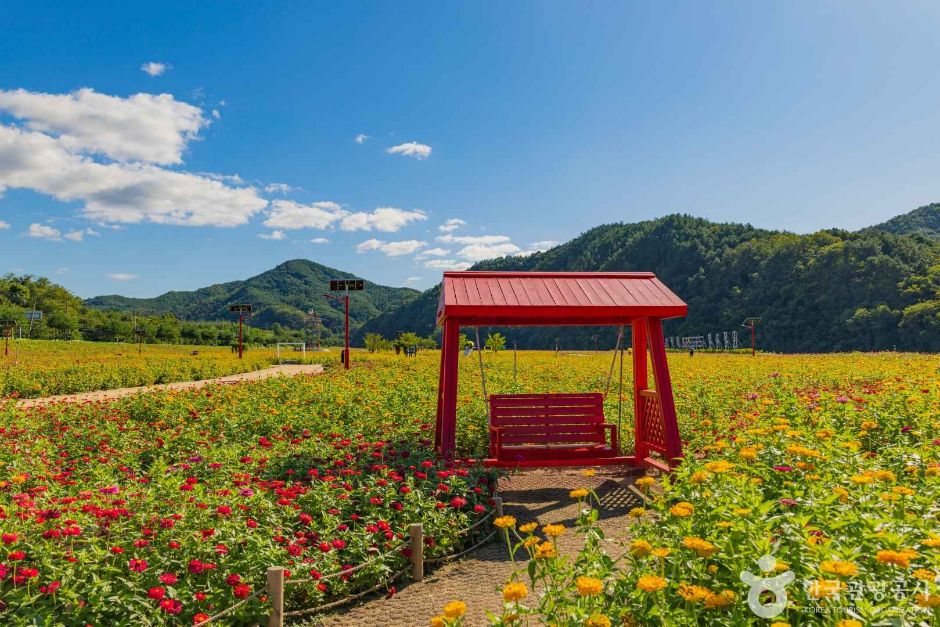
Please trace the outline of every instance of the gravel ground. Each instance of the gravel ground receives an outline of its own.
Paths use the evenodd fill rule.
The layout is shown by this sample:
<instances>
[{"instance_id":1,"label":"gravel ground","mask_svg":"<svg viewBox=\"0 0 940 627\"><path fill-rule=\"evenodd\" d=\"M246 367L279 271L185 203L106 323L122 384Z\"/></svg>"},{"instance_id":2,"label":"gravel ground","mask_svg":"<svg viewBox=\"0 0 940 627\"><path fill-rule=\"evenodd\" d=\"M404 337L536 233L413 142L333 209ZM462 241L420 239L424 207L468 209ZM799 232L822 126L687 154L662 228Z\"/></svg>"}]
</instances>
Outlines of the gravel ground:
<instances>
[{"instance_id":1,"label":"gravel ground","mask_svg":"<svg viewBox=\"0 0 940 627\"><path fill-rule=\"evenodd\" d=\"M413 627L426 626L430 617L439 613L445 602L456 599L466 602L468 606L465 624L471 626L488 625L486 611L497 612L501 609L501 588L513 570L507 548L498 535L494 540L454 562L440 566L426 574L424 582L410 582L405 576L399 581L397 594L390 598L376 595L357 605L350 605L334 613L307 619L294 625L385 627ZM582 476L579 470L530 470L517 473L500 481L499 492L504 501L505 513L515 516L519 522L561 523L573 527L577 514L577 504L569 496L570 490L581 487L593 487L601 500L600 524L609 540L623 539L627 536L629 510L642 504L640 499L626 487L638 476L631 468L615 469L600 468L593 479ZM578 534L568 533L559 538L559 548L562 553L571 554L579 549L581 539ZM613 552L620 550L620 544L610 544Z\"/></svg>"}]
</instances>

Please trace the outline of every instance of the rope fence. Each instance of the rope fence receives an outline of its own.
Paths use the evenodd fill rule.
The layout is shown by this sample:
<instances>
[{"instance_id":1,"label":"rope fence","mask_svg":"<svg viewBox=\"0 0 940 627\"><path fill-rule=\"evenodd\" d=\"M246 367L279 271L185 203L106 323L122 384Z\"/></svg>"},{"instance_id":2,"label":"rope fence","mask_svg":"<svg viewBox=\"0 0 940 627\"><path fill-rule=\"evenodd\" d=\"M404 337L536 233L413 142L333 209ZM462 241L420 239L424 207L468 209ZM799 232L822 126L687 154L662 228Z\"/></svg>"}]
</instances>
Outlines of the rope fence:
<instances>
[{"instance_id":1,"label":"rope fence","mask_svg":"<svg viewBox=\"0 0 940 627\"><path fill-rule=\"evenodd\" d=\"M330 610L359 599L386 587L410 571L413 581L423 581L425 565L445 563L456 559L486 544L499 532L495 529L474 545L454 554L424 559L424 538L423 523L414 523L409 526L409 540L400 542L384 553L378 554L373 558L352 568L341 570L319 578L287 579L285 567L272 566L267 570L267 588L257 590L237 603L202 621L199 625L207 625L227 616L243 605L265 593L270 607L268 627L283 627L285 618L302 616ZM284 609L284 591L287 586L316 583L351 574L378 563L399 552L407 543L410 549L409 564L370 588L332 602L312 607L288 611ZM503 516L503 505L501 497L493 497L494 507L486 516L456 534L461 537L469 534L494 516Z\"/></svg>"}]
</instances>

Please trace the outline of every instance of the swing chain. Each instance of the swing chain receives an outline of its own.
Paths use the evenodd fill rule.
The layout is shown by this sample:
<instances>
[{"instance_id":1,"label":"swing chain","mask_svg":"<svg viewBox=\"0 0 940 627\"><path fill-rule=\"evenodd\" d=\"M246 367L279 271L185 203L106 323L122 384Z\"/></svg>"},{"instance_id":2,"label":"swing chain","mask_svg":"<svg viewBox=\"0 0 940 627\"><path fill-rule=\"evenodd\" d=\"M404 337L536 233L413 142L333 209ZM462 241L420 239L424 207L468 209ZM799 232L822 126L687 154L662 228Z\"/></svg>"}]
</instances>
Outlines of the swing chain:
<instances>
[{"instance_id":1,"label":"swing chain","mask_svg":"<svg viewBox=\"0 0 940 627\"><path fill-rule=\"evenodd\" d=\"M621 350L621 346L624 334L624 325L621 324L618 331L612 362L609 371L608 377L605 388L604 399L606 400L609 392L613 373L617 358L617 353ZM622 385L622 368L621 370L621 387Z\"/></svg>"}]
</instances>

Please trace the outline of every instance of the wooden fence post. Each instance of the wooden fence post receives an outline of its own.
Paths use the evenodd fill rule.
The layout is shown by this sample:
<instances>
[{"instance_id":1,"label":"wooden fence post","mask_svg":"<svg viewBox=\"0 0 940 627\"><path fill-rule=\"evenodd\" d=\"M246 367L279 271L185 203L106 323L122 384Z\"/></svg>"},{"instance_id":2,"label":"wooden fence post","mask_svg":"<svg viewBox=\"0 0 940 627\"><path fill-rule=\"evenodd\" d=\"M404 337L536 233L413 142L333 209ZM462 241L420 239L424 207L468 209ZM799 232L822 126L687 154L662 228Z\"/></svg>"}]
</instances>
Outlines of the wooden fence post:
<instances>
[{"instance_id":1,"label":"wooden fence post","mask_svg":"<svg viewBox=\"0 0 940 627\"><path fill-rule=\"evenodd\" d=\"M422 581L424 577L424 536L422 523L414 523L409 526L410 545L411 555L410 559L412 563L412 578L416 581Z\"/></svg>"},{"instance_id":2,"label":"wooden fence post","mask_svg":"<svg viewBox=\"0 0 940 627\"><path fill-rule=\"evenodd\" d=\"M501 497L496 496L493 499L496 511L496 517L500 517L504 515L503 502Z\"/></svg>"},{"instance_id":3,"label":"wooden fence post","mask_svg":"<svg viewBox=\"0 0 940 627\"><path fill-rule=\"evenodd\" d=\"M267 592L271 606L271 611L269 615L268 627L283 627L284 623L284 590L285 568L273 566L267 570Z\"/></svg>"}]
</instances>

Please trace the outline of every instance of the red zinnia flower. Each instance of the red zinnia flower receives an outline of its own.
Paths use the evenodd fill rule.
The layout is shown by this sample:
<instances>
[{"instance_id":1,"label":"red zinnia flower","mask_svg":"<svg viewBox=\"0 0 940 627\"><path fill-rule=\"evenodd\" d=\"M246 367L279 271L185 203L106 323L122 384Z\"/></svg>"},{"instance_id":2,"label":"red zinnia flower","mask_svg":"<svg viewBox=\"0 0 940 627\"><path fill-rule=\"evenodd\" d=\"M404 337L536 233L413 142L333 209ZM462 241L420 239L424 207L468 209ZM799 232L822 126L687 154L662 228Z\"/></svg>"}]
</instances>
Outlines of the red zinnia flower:
<instances>
[{"instance_id":1,"label":"red zinnia flower","mask_svg":"<svg viewBox=\"0 0 940 627\"><path fill-rule=\"evenodd\" d=\"M145 560L139 559L131 559L128 564L129 570L136 572L144 572L148 568L148 564Z\"/></svg>"},{"instance_id":2,"label":"red zinnia flower","mask_svg":"<svg viewBox=\"0 0 940 627\"><path fill-rule=\"evenodd\" d=\"M149 589L147 594L149 598L156 600L161 600L165 595L165 589L159 586L154 586Z\"/></svg>"},{"instance_id":3,"label":"red zinnia flower","mask_svg":"<svg viewBox=\"0 0 940 627\"><path fill-rule=\"evenodd\" d=\"M178 580L177 576L172 573L165 573L159 576L159 580L163 583L167 585L171 585L175 584Z\"/></svg>"},{"instance_id":4,"label":"red zinnia flower","mask_svg":"<svg viewBox=\"0 0 940 627\"><path fill-rule=\"evenodd\" d=\"M160 606L162 610L170 614L176 615L182 612L182 606L181 602L175 599L164 599L160 602Z\"/></svg>"},{"instance_id":5,"label":"red zinnia flower","mask_svg":"<svg viewBox=\"0 0 940 627\"><path fill-rule=\"evenodd\" d=\"M246 584L239 584L233 587L233 594L238 598L243 599L248 597L251 593L251 588Z\"/></svg>"}]
</instances>

